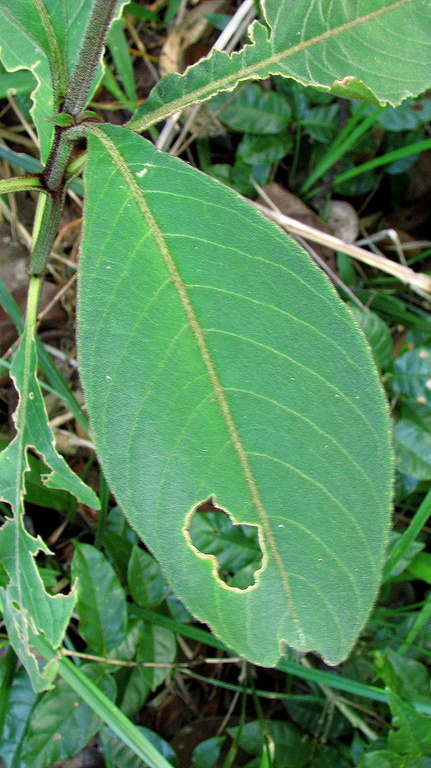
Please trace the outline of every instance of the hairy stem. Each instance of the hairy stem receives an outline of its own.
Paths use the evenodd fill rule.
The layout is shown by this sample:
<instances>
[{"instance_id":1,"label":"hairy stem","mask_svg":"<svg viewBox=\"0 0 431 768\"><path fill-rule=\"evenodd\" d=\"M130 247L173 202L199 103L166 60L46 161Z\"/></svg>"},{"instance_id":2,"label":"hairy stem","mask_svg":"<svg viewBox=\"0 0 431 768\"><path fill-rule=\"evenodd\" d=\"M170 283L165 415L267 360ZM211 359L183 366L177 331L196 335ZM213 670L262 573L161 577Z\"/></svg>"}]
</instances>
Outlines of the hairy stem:
<instances>
[{"instance_id":1,"label":"hairy stem","mask_svg":"<svg viewBox=\"0 0 431 768\"><path fill-rule=\"evenodd\" d=\"M57 195L42 195L39 201L38 212L38 220L35 224L34 242L29 272L33 276L38 276L43 272L51 251L57 232L63 206L64 195L61 193Z\"/></svg>"},{"instance_id":2,"label":"hairy stem","mask_svg":"<svg viewBox=\"0 0 431 768\"><path fill-rule=\"evenodd\" d=\"M118 5L118 0L96 0L81 47L77 64L69 84L62 111L76 117L84 108L93 79L103 51L105 41L110 25L114 18Z\"/></svg>"},{"instance_id":3,"label":"hairy stem","mask_svg":"<svg viewBox=\"0 0 431 768\"><path fill-rule=\"evenodd\" d=\"M85 134L84 124L68 127L57 126L54 141L43 176L43 182L47 194L41 202L38 219L35 229L33 253L29 270L31 275L40 275L43 271L50 254L57 232L64 201L64 192L66 184L66 170L71 158L74 140ZM119 0L95 0L93 8L82 43L75 69L68 84L64 102L61 108L63 112L76 118L84 109L97 67L102 56L105 39L119 4Z\"/></svg>"},{"instance_id":4,"label":"hairy stem","mask_svg":"<svg viewBox=\"0 0 431 768\"><path fill-rule=\"evenodd\" d=\"M39 175L27 175L23 176L3 179L0 180L0 194L3 194L21 191L34 190L40 190L43 184Z\"/></svg>"}]
</instances>

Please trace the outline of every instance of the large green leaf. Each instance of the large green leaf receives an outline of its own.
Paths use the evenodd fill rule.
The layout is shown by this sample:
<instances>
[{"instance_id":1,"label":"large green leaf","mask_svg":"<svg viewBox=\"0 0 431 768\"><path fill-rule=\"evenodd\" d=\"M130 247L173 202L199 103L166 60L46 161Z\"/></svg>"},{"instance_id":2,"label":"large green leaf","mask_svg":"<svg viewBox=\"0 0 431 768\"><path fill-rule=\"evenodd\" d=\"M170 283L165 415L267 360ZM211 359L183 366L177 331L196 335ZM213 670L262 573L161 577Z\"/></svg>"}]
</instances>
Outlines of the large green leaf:
<instances>
[{"instance_id":1,"label":"large green leaf","mask_svg":"<svg viewBox=\"0 0 431 768\"><path fill-rule=\"evenodd\" d=\"M79 342L82 377L95 438L106 476L125 514L155 555L175 593L198 618L207 622L226 644L257 663L275 665L285 642L303 650L314 649L334 664L346 656L371 609L378 585L389 525L391 470L388 418L380 385L364 338L328 282L301 249L230 190L181 162L158 152L150 143L121 127L91 128L86 176L87 202L82 250L79 310ZM217 577L214 556L201 554L192 546L187 528L193 508L210 497L238 523L258 525L263 558L255 585L243 590L230 588Z\"/></svg>"},{"instance_id":2,"label":"large green leaf","mask_svg":"<svg viewBox=\"0 0 431 768\"><path fill-rule=\"evenodd\" d=\"M306 85L321 86L347 98L355 98L396 105L409 96L423 92L430 84L431 19L428 0L347 0L330 4L325 0L266 0L262 3L270 29L270 36L262 24L255 22L250 30L251 42L238 53L231 55L216 50L209 56L188 69L183 75L171 74L163 78L152 91L149 98L136 112L129 125L135 130L139 130L196 101L202 101L222 90L232 90L238 82L250 79L260 79L277 74L295 79Z\"/></svg>"}]
</instances>

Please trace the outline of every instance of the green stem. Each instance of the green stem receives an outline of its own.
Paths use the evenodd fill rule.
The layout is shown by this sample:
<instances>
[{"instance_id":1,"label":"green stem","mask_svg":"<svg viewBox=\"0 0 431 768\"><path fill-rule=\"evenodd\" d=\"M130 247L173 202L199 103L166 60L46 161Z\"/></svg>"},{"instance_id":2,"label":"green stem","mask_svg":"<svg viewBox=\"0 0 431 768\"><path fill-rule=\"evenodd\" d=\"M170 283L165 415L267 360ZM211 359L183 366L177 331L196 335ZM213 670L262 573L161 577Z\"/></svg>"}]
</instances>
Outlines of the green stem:
<instances>
[{"instance_id":1,"label":"green stem","mask_svg":"<svg viewBox=\"0 0 431 768\"><path fill-rule=\"evenodd\" d=\"M56 126L56 133L53 147L44 172L43 177L46 189L52 192L56 192L63 188L65 174L69 164L74 140L86 137L86 129L84 124L65 128Z\"/></svg>"},{"instance_id":2,"label":"green stem","mask_svg":"<svg viewBox=\"0 0 431 768\"><path fill-rule=\"evenodd\" d=\"M35 175L33 176L26 176L9 178L0 180L0 194L5 194L29 190L39 190L42 186L41 176Z\"/></svg>"},{"instance_id":3,"label":"green stem","mask_svg":"<svg viewBox=\"0 0 431 768\"><path fill-rule=\"evenodd\" d=\"M76 117L84 109L97 67L100 61L103 52L105 40L110 26L115 16L118 5L118 0L95 0L84 38L80 50L77 64L70 80L62 111Z\"/></svg>"},{"instance_id":4,"label":"green stem","mask_svg":"<svg viewBox=\"0 0 431 768\"><path fill-rule=\"evenodd\" d=\"M409 525L402 535L385 563L383 571L383 581L387 580L394 569L402 559L422 529L431 514L431 489L425 497L415 514L411 520Z\"/></svg>"},{"instance_id":5,"label":"green stem","mask_svg":"<svg viewBox=\"0 0 431 768\"><path fill-rule=\"evenodd\" d=\"M431 617L431 592L430 592L421 610L417 616L404 641L398 650L398 653L403 654L409 649L428 622Z\"/></svg>"},{"instance_id":6,"label":"green stem","mask_svg":"<svg viewBox=\"0 0 431 768\"><path fill-rule=\"evenodd\" d=\"M431 139L426 139L389 152L381 156L375 158L337 176L334 180L334 184L338 184L348 180L368 171L381 166L389 164L401 158L417 154L431 148Z\"/></svg>"},{"instance_id":7,"label":"green stem","mask_svg":"<svg viewBox=\"0 0 431 768\"><path fill-rule=\"evenodd\" d=\"M25 331L30 331L26 336L31 340L33 335L33 331L37 321L38 308L39 304L39 300L42 282L42 278L38 275L31 275L30 280L27 300L27 304L25 322Z\"/></svg>"},{"instance_id":8,"label":"green stem","mask_svg":"<svg viewBox=\"0 0 431 768\"><path fill-rule=\"evenodd\" d=\"M300 195L302 195L310 189L314 183L326 173L343 155L347 153L363 134L376 122L377 118L385 108L379 106L358 125L355 124L362 115L366 105L357 110L352 116L338 137L310 175L300 190ZM338 181L339 177L335 180Z\"/></svg>"},{"instance_id":9,"label":"green stem","mask_svg":"<svg viewBox=\"0 0 431 768\"><path fill-rule=\"evenodd\" d=\"M40 275L44 270L48 259L56 236L63 207L64 194L52 196L47 194L42 196L39 201L38 212L38 220L35 224L35 235L31 261L29 271L30 275Z\"/></svg>"}]
</instances>

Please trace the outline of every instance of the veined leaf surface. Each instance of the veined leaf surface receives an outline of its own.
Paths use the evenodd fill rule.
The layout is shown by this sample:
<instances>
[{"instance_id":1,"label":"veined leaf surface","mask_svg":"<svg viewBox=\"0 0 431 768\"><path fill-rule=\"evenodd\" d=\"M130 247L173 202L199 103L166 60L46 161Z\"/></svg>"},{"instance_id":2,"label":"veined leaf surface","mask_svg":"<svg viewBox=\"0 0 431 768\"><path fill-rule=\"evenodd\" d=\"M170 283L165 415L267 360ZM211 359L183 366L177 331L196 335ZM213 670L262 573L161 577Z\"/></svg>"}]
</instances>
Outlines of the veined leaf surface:
<instances>
[{"instance_id":1,"label":"veined leaf surface","mask_svg":"<svg viewBox=\"0 0 431 768\"><path fill-rule=\"evenodd\" d=\"M230 190L178 160L158 152L149 142L121 127L104 126L91 129L86 177L87 205L82 249L79 312L79 344L82 377L96 442L106 476L125 514L155 555L175 593L195 616L206 622L226 644L256 663L275 665L286 643L302 650L317 650L332 664L346 657L371 608L378 588L389 523L391 472L388 417L377 375L363 336L327 281L302 250ZM186 524L194 508L209 497L237 523L258 525L263 560L254 585L244 590L229 588L218 578L215 557L198 553L191 543Z\"/></svg>"},{"instance_id":2,"label":"veined leaf surface","mask_svg":"<svg viewBox=\"0 0 431 768\"><path fill-rule=\"evenodd\" d=\"M347 0L331 3L326 0L265 0L262 4L270 29L269 37L262 23L255 22L250 29L251 43L232 55L216 50L207 58L188 68L183 75L169 74L156 85L147 101L139 107L129 124L134 130L141 130L190 104L207 99L221 90L232 90L238 82L250 79L260 79L277 74L295 79L304 84L324 87L344 97L395 105L407 97L421 93L430 86L431 20L429 0Z\"/></svg>"}]
</instances>

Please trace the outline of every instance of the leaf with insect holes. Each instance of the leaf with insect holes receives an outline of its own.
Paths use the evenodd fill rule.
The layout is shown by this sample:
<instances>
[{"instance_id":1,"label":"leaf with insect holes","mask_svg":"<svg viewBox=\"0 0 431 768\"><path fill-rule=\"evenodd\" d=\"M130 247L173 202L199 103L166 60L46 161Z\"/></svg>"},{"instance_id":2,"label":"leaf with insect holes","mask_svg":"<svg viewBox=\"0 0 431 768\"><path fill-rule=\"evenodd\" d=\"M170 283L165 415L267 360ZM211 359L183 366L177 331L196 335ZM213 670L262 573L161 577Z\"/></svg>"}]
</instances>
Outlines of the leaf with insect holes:
<instances>
[{"instance_id":1,"label":"leaf with insect holes","mask_svg":"<svg viewBox=\"0 0 431 768\"><path fill-rule=\"evenodd\" d=\"M82 379L98 451L108 482L125 514L158 560L170 586L186 607L238 653L261 665L275 665L286 642L302 650L317 650L332 664L346 657L375 600L389 527L392 469L388 417L384 398L367 344L351 315L323 275L297 245L229 189L181 161L158 152L148 141L119 126L90 128L79 300L79 344ZM219 579L214 555L200 553L190 540L189 525L196 508L209 498L237 524L257 526L263 559L248 589L231 588Z\"/></svg>"},{"instance_id":2,"label":"leaf with insect holes","mask_svg":"<svg viewBox=\"0 0 431 768\"><path fill-rule=\"evenodd\" d=\"M25 491L25 476L29 469L27 452L30 447L37 452L52 471L44 477L46 487L66 490L84 503L97 509L99 505L97 497L72 471L54 448L54 438L50 429L42 395L36 375L37 367L37 353L32 332L27 328L22 337L11 368L11 374L20 397L19 404L15 416L17 435L0 455L0 498L11 506L15 516L8 518L0 529L0 562L9 576L9 584L0 590L0 603L10 642L26 668L35 690L41 691L48 686L56 674L56 665L45 666L35 655L31 647L33 638L41 632L54 648L59 648L76 600L76 594L54 596L46 594L35 560L36 554L50 552L40 537L33 537L25 527L23 502Z\"/></svg>"},{"instance_id":3,"label":"leaf with insect holes","mask_svg":"<svg viewBox=\"0 0 431 768\"><path fill-rule=\"evenodd\" d=\"M241 81L267 78L271 75L279 75L296 80L303 84L321 87L345 98L352 98L377 103L397 105L406 97L420 94L430 86L431 22L428 0L366 0L360 3L350 0L328 4L322 0L266 0L261 4L270 29L255 21L249 31L251 42L232 55L216 50L180 75L173 73L166 76L155 86L149 97L138 109L129 124L135 130L141 130L161 120L174 112L198 101L204 101L220 91L231 91Z\"/></svg>"}]
</instances>

